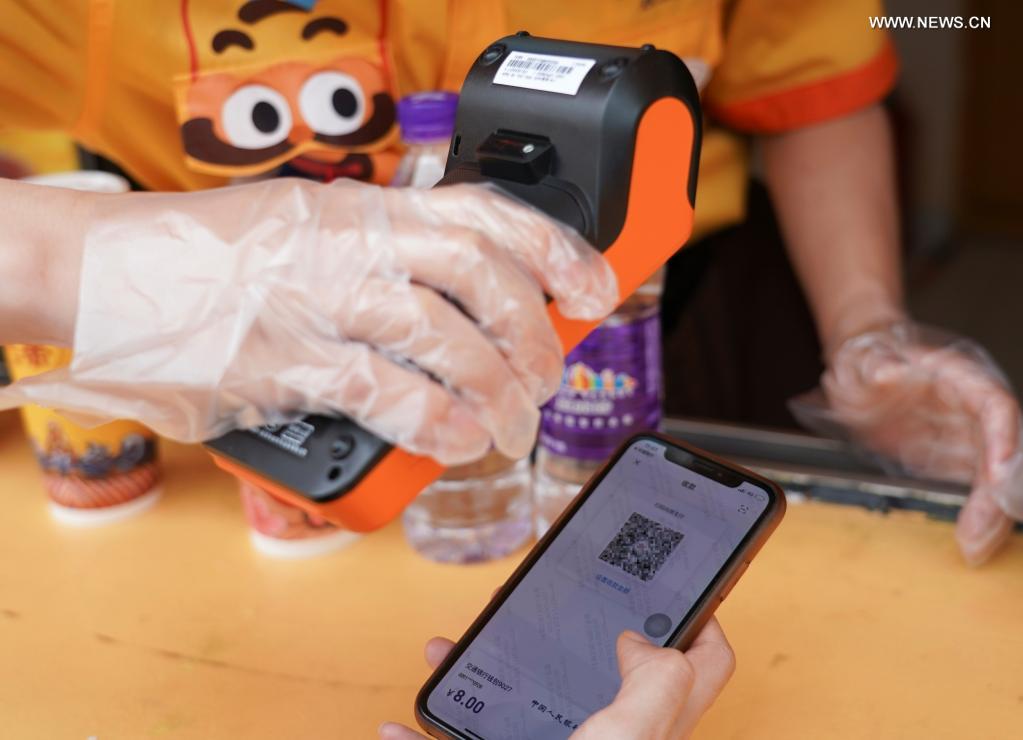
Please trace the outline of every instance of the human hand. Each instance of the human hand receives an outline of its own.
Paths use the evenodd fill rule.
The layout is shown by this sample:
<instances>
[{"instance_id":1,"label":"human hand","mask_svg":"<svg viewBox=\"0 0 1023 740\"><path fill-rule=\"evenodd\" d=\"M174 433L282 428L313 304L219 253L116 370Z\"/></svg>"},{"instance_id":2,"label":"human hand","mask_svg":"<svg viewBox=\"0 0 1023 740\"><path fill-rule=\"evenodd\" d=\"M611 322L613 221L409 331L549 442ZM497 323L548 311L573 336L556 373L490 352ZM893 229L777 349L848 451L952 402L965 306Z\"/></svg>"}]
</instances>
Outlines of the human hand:
<instances>
[{"instance_id":1,"label":"human hand","mask_svg":"<svg viewBox=\"0 0 1023 740\"><path fill-rule=\"evenodd\" d=\"M562 349L546 312L545 291L569 318L600 319L617 303L617 281L604 259L574 232L486 187L455 186L426 191L379 188L345 181L326 186L300 180L282 179L189 194L141 194L96 197L86 232L72 366L17 383L0 392L0 405L39 403L94 417L138 419L163 435L186 441L208 440L233 428L288 421L303 413L344 413L387 440L446 464L467 463L494 447L513 459L527 454L533 443L541 404L556 390L562 371Z\"/></svg>"},{"instance_id":2,"label":"human hand","mask_svg":"<svg viewBox=\"0 0 1023 740\"><path fill-rule=\"evenodd\" d=\"M965 560L973 566L989 559L1010 535L1014 520L1023 519L1023 448L1019 405L998 367L980 346L969 340L904 322L867 332L846 341L832 355L821 383L825 402L807 396L793 402L793 412L805 425L827 434L843 436L895 462L916 476L970 483L972 491L958 518L956 537Z\"/></svg>"},{"instance_id":3,"label":"human hand","mask_svg":"<svg viewBox=\"0 0 1023 740\"><path fill-rule=\"evenodd\" d=\"M676 740L689 737L699 720L715 700L734 671L735 656L717 620L712 618L686 652L653 646L639 634L629 631L623 632L617 640L617 652L622 684L613 702L589 717L572 735L573 740ZM442 662L454 645L449 639L435 638L427 643L425 652L427 663L434 669ZM407 727L396 723L385 723L379 730L381 740L418 740L425 736Z\"/></svg>"}]
</instances>

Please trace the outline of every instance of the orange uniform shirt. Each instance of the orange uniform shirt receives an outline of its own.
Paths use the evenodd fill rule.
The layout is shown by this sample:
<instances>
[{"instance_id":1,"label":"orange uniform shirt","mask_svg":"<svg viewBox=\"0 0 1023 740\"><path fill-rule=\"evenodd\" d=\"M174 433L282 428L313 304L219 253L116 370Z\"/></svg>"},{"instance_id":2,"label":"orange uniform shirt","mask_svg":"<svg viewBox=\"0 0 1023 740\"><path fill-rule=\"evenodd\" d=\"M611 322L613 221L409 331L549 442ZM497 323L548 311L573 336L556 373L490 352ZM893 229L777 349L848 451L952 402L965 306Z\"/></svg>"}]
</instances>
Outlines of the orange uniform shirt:
<instances>
[{"instance_id":1,"label":"orange uniform shirt","mask_svg":"<svg viewBox=\"0 0 1023 740\"><path fill-rule=\"evenodd\" d=\"M318 0L310 10L277 0L10 0L0 10L0 130L61 130L120 165L147 188L163 190L200 189L224 184L229 178L266 172L287 161L300 169L386 182L400 154L393 104L399 96L423 89L458 89L474 57L494 38L523 29L542 36L624 45L652 43L702 65L711 72L703 98L709 118L697 200L697 232L705 232L742 218L748 159L742 134L779 132L837 117L879 101L895 82L896 62L887 34L869 27L868 16L881 13L880 0L327 0Z\"/></svg>"}]
</instances>

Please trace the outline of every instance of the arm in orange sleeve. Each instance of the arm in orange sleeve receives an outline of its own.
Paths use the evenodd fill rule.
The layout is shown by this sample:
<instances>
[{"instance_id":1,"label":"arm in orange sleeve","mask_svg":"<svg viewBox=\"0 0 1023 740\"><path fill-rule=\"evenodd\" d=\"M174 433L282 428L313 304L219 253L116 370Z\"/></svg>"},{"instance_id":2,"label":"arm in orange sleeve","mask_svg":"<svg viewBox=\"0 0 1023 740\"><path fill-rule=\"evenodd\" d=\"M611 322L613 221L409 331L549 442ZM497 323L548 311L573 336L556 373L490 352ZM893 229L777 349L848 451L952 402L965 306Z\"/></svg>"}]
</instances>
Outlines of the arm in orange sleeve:
<instances>
[{"instance_id":1,"label":"arm in orange sleeve","mask_svg":"<svg viewBox=\"0 0 1023 740\"><path fill-rule=\"evenodd\" d=\"M724 15L724 54L706 93L709 114L729 127L757 136L762 148L764 173L785 237L791 258L807 294L823 344L829 348L864 326L902 316L902 295L891 137L886 116L878 104L894 84L898 64L887 33L870 27L870 17L882 13L880 0L735 0Z\"/></svg>"},{"instance_id":2,"label":"arm in orange sleeve","mask_svg":"<svg viewBox=\"0 0 1023 740\"><path fill-rule=\"evenodd\" d=\"M706 107L711 116L727 126L749 133L778 133L834 119L872 105L888 93L896 80L898 62L889 37L883 30L871 29L869 17L883 13L881 0L737 0L730 4L724 19L724 55L707 90Z\"/></svg>"}]
</instances>

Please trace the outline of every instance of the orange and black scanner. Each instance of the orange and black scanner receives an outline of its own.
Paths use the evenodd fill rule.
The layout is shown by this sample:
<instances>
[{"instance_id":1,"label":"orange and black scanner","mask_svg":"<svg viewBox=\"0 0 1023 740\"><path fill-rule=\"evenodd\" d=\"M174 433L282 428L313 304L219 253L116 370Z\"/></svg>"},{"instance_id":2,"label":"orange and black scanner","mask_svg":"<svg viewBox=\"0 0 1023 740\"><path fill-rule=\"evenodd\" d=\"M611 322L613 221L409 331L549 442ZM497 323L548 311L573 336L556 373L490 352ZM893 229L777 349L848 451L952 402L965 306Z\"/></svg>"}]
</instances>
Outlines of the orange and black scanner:
<instances>
[{"instance_id":1,"label":"orange and black scanner","mask_svg":"<svg viewBox=\"0 0 1023 740\"><path fill-rule=\"evenodd\" d=\"M684 244L691 232L700 145L701 117L697 87L679 57L651 46L628 48L542 39L522 33L499 40L482 52L469 71L460 94L456 122L444 177L437 187L458 183L487 181L572 227L603 253L617 275L620 299L628 297ZM424 488L444 471L433 459L415 456L382 440L348 418L311 415L293 423L232 432L206 444L220 467L261 487L276 496L350 530L367 532L389 523ZM597 323L565 319L551 303L549 313L567 354Z\"/></svg>"}]
</instances>

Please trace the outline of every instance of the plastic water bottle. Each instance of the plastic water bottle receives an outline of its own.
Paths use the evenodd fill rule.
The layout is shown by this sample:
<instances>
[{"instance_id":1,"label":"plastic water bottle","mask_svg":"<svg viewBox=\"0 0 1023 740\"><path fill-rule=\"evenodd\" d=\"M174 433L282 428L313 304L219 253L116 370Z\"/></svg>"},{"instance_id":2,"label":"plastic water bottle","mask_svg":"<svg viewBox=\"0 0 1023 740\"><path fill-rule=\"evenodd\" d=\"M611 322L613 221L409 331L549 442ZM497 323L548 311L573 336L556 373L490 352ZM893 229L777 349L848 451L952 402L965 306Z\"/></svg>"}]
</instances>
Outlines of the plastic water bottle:
<instances>
[{"instance_id":1,"label":"plastic water bottle","mask_svg":"<svg viewBox=\"0 0 1023 740\"><path fill-rule=\"evenodd\" d=\"M663 286L662 270L645 283L567 356L562 383L557 393L543 408L540 437L536 459L534 488L537 537L544 533L595 471L601 466L624 439L635 432L657 428L662 416L662 379L660 329L660 297Z\"/></svg>"},{"instance_id":2,"label":"plastic water bottle","mask_svg":"<svg viewBox=\"0 0 1023 740\"><path fill-rule=\"evenodd\" d=\"M420 188L432 188L443 176L451 137L454 129L458 95L454 93L439 91L412 94L404 97L397 103L397 113L403 141L407 149L398 167L391 185Z\"/></svg>"},{"instance_id":3,"label":"plastic water bottle","mask_svg":"<svg viewBox=\"0 0 1023 740\"><path fill-rule=\"evenodd\" d=\"M531 476L528 460L513 461L493 452L473 463L448 469L440 479L422 492L407 508L402 518L407 541L421 554L436 561L465 563L483 561L504 556L518 549L532 534ZM457 95L445 92L427 92L407 96L398 102L398 118L407 151L399 165L393 185L431 188L443 175L450 139L454 129Z\"/></svg>"}]
</instances>

